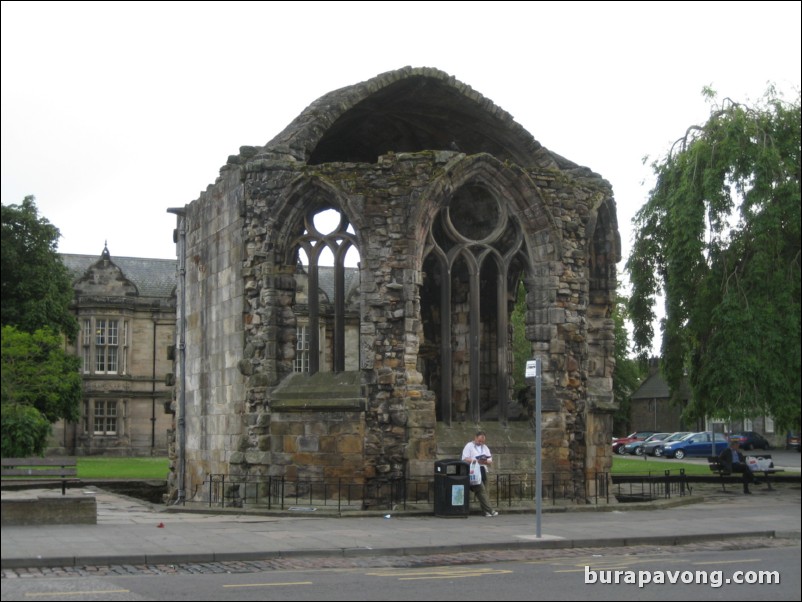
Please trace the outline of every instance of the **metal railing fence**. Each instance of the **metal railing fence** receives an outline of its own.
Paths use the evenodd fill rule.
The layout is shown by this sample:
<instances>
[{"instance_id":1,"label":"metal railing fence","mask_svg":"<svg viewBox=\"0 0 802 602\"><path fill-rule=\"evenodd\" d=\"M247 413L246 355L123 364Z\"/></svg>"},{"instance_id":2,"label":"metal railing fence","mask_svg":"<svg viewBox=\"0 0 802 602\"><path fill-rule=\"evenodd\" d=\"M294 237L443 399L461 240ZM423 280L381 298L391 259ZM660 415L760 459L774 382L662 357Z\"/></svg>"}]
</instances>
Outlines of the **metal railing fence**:
<instances>
[{"instance_id":1,"label":"metal railing fence","mask_svg":"<svg viewBox=\"0 0 802 602\"><path fill-rule=\"evenodd\" d=\"M281 510L291 509L298 510L327 507L343 510L386 510L423 508L434 504L435 488L434 476L429 479L397 479L375 480L365 483L355 482L344 479L300 478L255 475L239 476L213 474L206 477L200 498L211 507L257 507ZM687 495L691 491L683 470L673 473L667 471L662 475L628 475L612 477L608 472L598 472L581 482L567 473L543 473L542 496L544 503L555 505L560 503L589 504L610 503L611 497L623 501L632 501ZM492 474L486 485L491 500L499 507L535 503L535 478L533 474Z\"/></svg>"}]
</instances>

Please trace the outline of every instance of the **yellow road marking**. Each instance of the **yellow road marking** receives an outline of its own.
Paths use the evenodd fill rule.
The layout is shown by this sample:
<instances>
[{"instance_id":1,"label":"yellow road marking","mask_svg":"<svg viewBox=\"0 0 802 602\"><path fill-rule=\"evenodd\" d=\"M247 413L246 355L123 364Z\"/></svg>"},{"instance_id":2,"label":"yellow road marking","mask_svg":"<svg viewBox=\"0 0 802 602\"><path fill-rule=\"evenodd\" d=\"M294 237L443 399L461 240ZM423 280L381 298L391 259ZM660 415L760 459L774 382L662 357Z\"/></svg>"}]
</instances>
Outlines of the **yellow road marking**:
<instances>
[{"instance_id":1,"label":"yellow road marking","mask_svg":"<svg viewBox=\"0 0 802 602\"><path fill-rule=\"evenodd\" d=\"M586 565L589 570L622 570L626 569L628 565L595 565L597 566L590 565ZM564 573L585 572L585 565L582 569L571 569L555 570L552 572L559 573Z\"/></svg>"},{"instance_id":2,"label":"yellow road marking","mask_svg":"<svg viewBox=\"0 0 802 602\"><path fill-rule=\"evenodd\" d=\"M655 555L653 556L641 556L629 558L613 557L601 558L597 557L589 558L588 557L577 559L567 557L558 559L526 562L529 564L551 564L557 566L567 566L579 568L554 569L554 573L561 573L582 572L587 567L592 570L624 570L634 565L653 562L658 560L663 564L678 564L686 561L679 558L674 559L661 555Z\"/></svg>"},{"instance_id":3,"label":"yellow road marking","mask_svg":"<svg viewBox=\"0 0 802 602\"><path fill-rule=\"evenodd\" d=\"M732 560L712 561L696 562L691 564L698 565L721 564L735 564L747 562L753 563L754 562L760 562L762 559L742 559L740 560Z\"/></svg>"},{"instance_id":4,"label":"yellow road marking","mask_svg":"<svg viewBox=\"0 0 802 602\"><path fill-rule=\"evenodd\" d=\"M550 558L528 561L524 561L525 564L555 564L586 565L603 563L608 562L615 562L619 563L624 559L619 555L583 557L572 557L568 556L556 558ZM661 560L661 562L671 561L670 556L663 554L651 554L647 555L639 555L626 558L627 561L632 561L643 562L653 560Z\"/></svg>"},{"instance_id":5,"label":"yellow road marking","mask_svg":"<svg viewBox=\"0 0 802 602\"><path fill-rule=\"evenodd\" d=\"M63 592L47 592L25 593L25 597L53 597L72 596L95 595L99 595L117 593L129 593L129 590L125 589L118 589L116 590L107 590L85 591Z\"/></svg>"},{"instance_id":6,"label":"yellow road marking","mask_svg":"<svg viewBox=\"0 0 802 602\"><path fill-rule=\"evenodd\" d=\"M222 586L225 588L235 588L258 587L283 586L310 585L313 583L310 581L303 581L301 582L279 582L265 583L243 584L228 584Z\"/></svg>"},{"instance_id":7,"label":"yellow road marking","mask_svg":"<svg viewBox=\"0 0 802 602\"><path fill-rule=\"evenodd\" d=\"M383 577L394 577L403 580L442 579L449 579L493 575L508 574L514 572L510 570L494 569L480 569L464 567L460 568L448 567L438 569L424 570L405 569L378 571L366 573L365 575Z\"/></svg>"}]
</instances>

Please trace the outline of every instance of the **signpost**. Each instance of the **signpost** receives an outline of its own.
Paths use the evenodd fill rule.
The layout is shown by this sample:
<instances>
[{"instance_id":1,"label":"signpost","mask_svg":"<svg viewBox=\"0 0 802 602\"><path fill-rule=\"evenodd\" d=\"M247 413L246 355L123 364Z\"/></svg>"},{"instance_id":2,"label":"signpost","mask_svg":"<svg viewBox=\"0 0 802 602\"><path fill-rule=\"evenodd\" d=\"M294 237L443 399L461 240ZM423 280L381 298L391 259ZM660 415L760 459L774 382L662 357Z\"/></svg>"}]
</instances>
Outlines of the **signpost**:
<instances>
[{"instance_id":1,"label":"signpost","mask_svg":"<svg viewBox=\"0 0 802 602\"><path fill-rule=\"evenodd\" d=\"M541 427L541 394L542 366L540 358L526 361L525 377L527 380L534 379L535 383L535 397L536 401L535 412L535 450L536 456L535 477L536 497L535 495L536 509L536 537L541 538L542 494L542 473L541 468L542 464Z\"/></svg>"}]
</instances>

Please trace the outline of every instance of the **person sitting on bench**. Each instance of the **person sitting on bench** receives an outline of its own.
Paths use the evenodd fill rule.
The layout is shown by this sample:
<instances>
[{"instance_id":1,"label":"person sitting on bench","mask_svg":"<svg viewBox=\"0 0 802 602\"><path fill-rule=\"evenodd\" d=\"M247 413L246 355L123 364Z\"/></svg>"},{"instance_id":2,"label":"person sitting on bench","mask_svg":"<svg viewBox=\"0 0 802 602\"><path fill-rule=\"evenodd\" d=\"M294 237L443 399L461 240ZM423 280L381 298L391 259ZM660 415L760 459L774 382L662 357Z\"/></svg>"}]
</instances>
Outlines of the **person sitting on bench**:
<instances>
[{"instance_id":1,"label":"person sitting on bench","mask_svg":"<svg viewBox=\"0 0 802 602\"><path fill-rule=\"evenodd\" d=\"M739 449L740 443L736 440L730 440L730 446L722 451L719 458L725 470L731 474L736 473L742 473L743 490L744 494L751 494L749 488L749 484L753 482L753 474L746 462L745 456Z\"/></svg>"}]
</instances>

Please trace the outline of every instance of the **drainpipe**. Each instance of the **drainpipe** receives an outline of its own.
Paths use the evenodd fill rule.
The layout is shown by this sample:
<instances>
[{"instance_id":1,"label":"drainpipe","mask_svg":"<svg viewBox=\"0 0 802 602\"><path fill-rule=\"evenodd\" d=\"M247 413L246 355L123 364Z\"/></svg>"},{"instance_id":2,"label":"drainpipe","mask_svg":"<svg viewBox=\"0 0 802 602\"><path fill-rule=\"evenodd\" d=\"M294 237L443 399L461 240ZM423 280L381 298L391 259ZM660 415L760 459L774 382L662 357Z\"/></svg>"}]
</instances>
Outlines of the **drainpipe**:
<instances>
[{"instance_id":1,"label":"drainpipe","mask_svg":"<svg viewBox=\"0 0 802 602\"><path fill-rule=\"evenodd\" d=\"M156 415L156 364L157 342L156 338L157 332L157 323L158 315L153 313L153 332L152 355L152 401L151 424L151 455L153 455L155 451L155 437Z\"/></svg>"},{"instance_id":2,"label":"drainpipe","mask_svg":"<svg viewBox=\"0 0 802 602\"><path fill-rule=\"evenodd\" d=\"M180 388L178 403L177 414L178 476L177 482L178 492L175 504L183 504L186 500L186 455L185 451L186 439L186 350L185 346L186 334L186 229L186 209L181 207L176 209L168 209L168 213L174 213L177 217L177 240L178 272L180 296L178 310L179 314L178 325L178 341L177 350L179 354L179 365L180 377L178 381Z\"/></svg>"}]
</instances>

